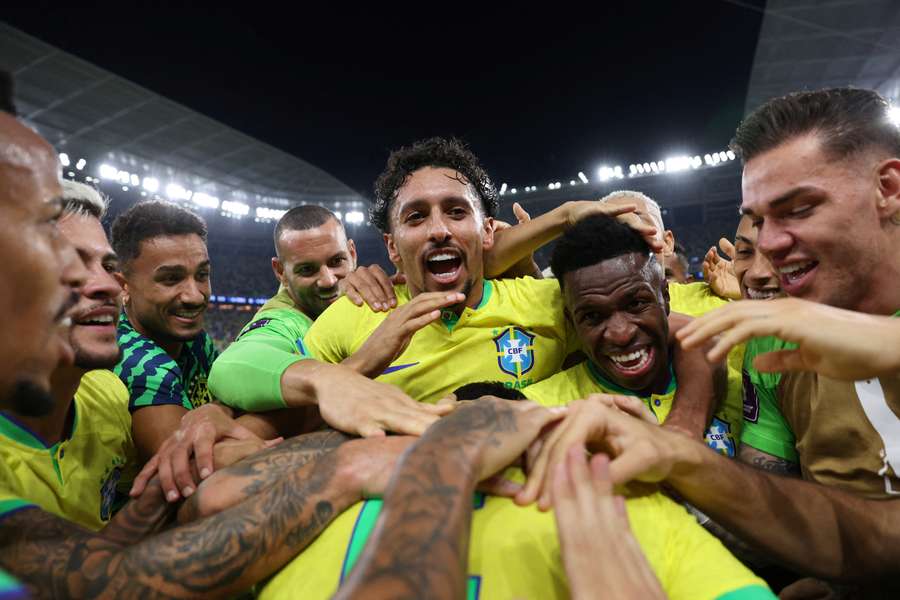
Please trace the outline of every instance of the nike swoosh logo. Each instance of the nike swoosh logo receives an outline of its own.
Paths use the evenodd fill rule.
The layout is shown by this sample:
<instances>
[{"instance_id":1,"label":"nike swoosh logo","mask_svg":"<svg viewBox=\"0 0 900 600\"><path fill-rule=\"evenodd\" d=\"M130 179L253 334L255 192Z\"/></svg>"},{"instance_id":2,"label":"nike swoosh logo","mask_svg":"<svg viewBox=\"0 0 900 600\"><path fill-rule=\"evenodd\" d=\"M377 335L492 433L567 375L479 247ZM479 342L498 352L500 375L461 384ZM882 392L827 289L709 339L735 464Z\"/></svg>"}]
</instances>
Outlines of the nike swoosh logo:
<instances>
[{"instance_id":1,"label":"nike swoosh logo","mask_svg":"<svg viewBox=\"0 0 900 600\"><path fill-rule=\"evenodd\" d=\"M381 373L384 375L398 371L404 369L415 366L419 364L418 360L417 362L406 364L390 366Z\"/></svg>"}]
</instances>

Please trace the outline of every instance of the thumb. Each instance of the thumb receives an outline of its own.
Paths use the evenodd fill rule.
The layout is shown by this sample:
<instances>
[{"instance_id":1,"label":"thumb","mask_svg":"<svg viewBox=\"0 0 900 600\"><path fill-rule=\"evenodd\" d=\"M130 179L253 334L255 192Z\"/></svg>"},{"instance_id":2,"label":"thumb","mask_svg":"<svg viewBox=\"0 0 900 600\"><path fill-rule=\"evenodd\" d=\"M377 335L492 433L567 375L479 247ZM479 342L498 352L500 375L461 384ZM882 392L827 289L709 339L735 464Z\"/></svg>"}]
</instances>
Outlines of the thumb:
<instances>
[{"instance_id":1,"label":"thumb","mask_svg":"<svg viewBox=\"0 0 900 600\"><path fill-rule=\"evenodd\" d=\"M531 220L530 214L517 202L515 202L512 207L513 212L515 216L520 224Z\"/></svg>"},{"instance_id":2,"label":"thumb","mask_svg":"<svg viewBox=\"0 0 900 600\"><path fill-rule=\"evenodd\" d=\"M771 373L774 372L808 370L799 349L792 349L763 353L754 358L753 364L754 368L761 372Z\"/></svg>"},{"instance_id":3,"label":"thumb","mask_svg":"<svg viewBox=\"0 0 900 600\"><path fill-rule=\"evenodd\" d=\"M285 439L280 436L269 440L264 440L263 447L266 448L271 448L281 443Z\"/></svg>"},{"instance_id":4,"label":"thumb","mask_svg":"<svg viewBox=\"0 0 900 600\"><path fill-rule=\"evenodd\" d=\"M725 238L721 238L719 241L719 246L722 251L729 259L733 261L735 256L735 249L733 245L729 240Z\"/></svg>"},{"instance_id":5,"label":"thumb","mask_svg":"<svg viewBox=\"0 0 900 600\"><path fill-rule=\"evenodd\" d=\"M362 438L378 437L384 437L387 435L383 429L373 422L369 422L362 425L358 428L359 434Z\"/></svg>"}]
</instances>

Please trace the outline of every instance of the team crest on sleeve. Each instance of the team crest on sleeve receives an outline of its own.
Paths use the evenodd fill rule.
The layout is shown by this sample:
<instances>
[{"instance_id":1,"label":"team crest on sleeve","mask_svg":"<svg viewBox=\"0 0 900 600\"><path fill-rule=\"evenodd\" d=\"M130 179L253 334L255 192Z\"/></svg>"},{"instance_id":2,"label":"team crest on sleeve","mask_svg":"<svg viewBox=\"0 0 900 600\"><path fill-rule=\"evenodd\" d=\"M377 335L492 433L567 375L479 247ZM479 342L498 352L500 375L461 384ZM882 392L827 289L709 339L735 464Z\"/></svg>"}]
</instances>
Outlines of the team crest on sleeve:
<instances>
[{"instance_id":1,"label":"team crest on sleeve","mask_svg":"<svg viewBox=\"0 0 900 600\"><path fill-rule=\"evenodd\" d=\"M535 359L534 354L534 341L535 335L528 333L519 327L509 326L501 333L493 338L496 347L498 364L501 371L514 377L519 378L533 368Z\"/></svg>"},{"instance_id":2,"label":"team crest on sleeve","mask_svg":"<svg viewBox=\"0 0 900 600\"><path fill-rule=\"evenodd\" d=\"M730 424L714 416L705 436L705 441L710 448L723 455L729 457L735 457L736 446L731 429Z\"/></svg>"}]
</instances>

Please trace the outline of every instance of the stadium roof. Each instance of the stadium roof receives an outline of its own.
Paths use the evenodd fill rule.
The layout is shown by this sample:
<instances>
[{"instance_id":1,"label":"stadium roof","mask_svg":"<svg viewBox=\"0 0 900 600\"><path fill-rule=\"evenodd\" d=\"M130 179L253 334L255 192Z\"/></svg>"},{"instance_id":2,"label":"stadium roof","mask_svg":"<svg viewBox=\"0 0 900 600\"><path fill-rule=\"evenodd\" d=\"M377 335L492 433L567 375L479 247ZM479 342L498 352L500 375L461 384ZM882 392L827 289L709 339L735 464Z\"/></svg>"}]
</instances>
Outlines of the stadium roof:
<instances>
[{"instance_id":1,"label":"stadium roof","mask_svg":"<svg viewBox=\"0 0 900 600\"><path fill-rule=\"evenodd\" d=\"M73 164L81 158L86 160L82 168L96 176L104 163L144 178L150 178L165 186L170 182L224 201L232 200L256 206L282 207L304 203L326 204L362 200L360 195L334 177L307 162L237 131L0 22L0 67L11 72L15 78L16 104L20 116L69 157Z\"/></svg>"},{"instance_id":2,"label":"stadium roof","mask_svg":"<svg viewBox=\"0 0 900 600\"><path fill-rule=\"evenodd\" d=\"M789 92L851 85L875 89L894 101L900 99L900 5L894 0L767 0L751 75L745 112L749 112L769 99Z\"/></svg>"}]
</instances>

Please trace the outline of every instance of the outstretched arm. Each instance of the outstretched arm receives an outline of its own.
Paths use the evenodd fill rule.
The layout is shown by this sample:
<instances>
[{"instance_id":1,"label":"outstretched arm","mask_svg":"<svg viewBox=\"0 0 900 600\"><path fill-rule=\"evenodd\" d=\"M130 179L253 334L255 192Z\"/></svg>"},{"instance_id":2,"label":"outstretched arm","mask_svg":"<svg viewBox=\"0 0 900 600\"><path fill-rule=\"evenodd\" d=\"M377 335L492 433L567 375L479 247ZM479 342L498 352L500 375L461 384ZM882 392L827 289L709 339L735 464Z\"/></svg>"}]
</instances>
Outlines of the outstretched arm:
<instances>
[{"instance_id":1,"label":"outstretched arm","mask_svg":"<svg viewBox=\"0 0 900 600\"><path fill-rule=\"evenodd\" d=\"M35 596L69 598L206 598L227 597L243 591L277 569L309 543L333 517L362 496L363 482L360 466L370 467L374 449L369 440L357 440L306 462L301 467L275 478L258 463L248 473L238 474L241 480L236 492L250 497L229 509L189 525L174 528L137 543L117 535L110 538L83 529L37 508L26 508L10 514L0 521L0 565L28 585ZM267 458L278 465L303 462L284 453L271 452ZM197 493L191 500L199 503L203 493ZM222 477L228 470L215 474Z\"/></svg>"}]
</instances>

